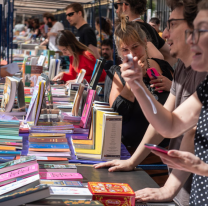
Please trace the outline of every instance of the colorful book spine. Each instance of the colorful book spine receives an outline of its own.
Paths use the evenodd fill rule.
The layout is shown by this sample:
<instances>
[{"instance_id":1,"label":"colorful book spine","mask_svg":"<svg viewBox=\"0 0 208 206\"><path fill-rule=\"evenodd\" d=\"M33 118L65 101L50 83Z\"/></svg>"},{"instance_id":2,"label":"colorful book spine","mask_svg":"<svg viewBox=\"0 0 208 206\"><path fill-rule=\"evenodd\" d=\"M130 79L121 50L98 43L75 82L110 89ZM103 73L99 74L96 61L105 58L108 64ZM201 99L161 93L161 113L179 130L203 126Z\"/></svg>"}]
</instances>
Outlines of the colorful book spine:
<instances>
[{"instance_id":1,"label":"colorful book spine","mask_svg":"<svg viewBox=\"0 0 208 206\"><path fill-rule=\"evenodd\" d=\"M16 182L14 182L10 184L8 184L4 186L0 187L0 195L4 194L11 191L24 186L25 185L29 184L35 181L40 179L39 174L32 176L28 178L20 180Z\"/></svg>"},{"instance_id":2,"label":"colorful book spine","mask_svg":"<svg viewBox=\"0 0 208 206\"><path fill-rule=\"evenodd\" d=\"M70 152L70 150L68 149L56 149L50 148L52 149L46 149L42 148L40 149L34 148L30 148L29 151L43 151L48 152L46 151L51 152L49 151L58 152Z\"/></svg>"},{"instance_id":3,"label":"colorful book spine","mask_svg":"<svg viewBox=\"0 0 208 206\"><path fill-rule=\"evenodd\" d=\"M50 142L57 143L65 143L66 142L67 144L67 139L65 138L30 138L29 141L32 142L45 142L52 143Z\"/></svg>"},{"instance_id":4,"label":"colorful book spine","mask_svg":"<svg viewBox=\"0 0 208 206\"><path fill-rule=\"evenodd\" d=\"M83 184L79 181L75 181L59 180L40 180L41 184L45 184L49 186L61 186L76 187L83 187Z\"/></svg>"},{"instance_id":5,"label":"colorful book spine","mask_svg":"<svg viewBox=\"0 0 208 206\"><path fill-rule=\"evenodd\" d=\"M44 165L39 165L39 168L42 169L76 169L78 168L74 165L66 165L68 164L63 165L49 164L42 164Z\"/></svg>"},{"instance_id":6,"label":"colorful book spine","mask_svg":"<svg viewBox=\"0 0 208 206\"><path fill-rule=\"evenodd\" d=\"M37 163L36 164L26 167L16 170L6 173L0 175L0 182L15 178L21 176L26 175L32 173L36 171L38 171L39 167Z\"/></svg>"},{"instance_id":7,"label":"colorful book spine","mask_svg":"<svg viewBox=\"0 0 208 206\"><path fill-rule=\"evenodd\" d=\"M37 148L41 149L39 148L52 149L69 149L69 148L68 144L61 143L57 144L43 143L30 143L30 148Z\"/></svg>"},{"instance_id":8,"label":"colorful book spine","mask_svg":"<svg viewBox=\"0 0 208 206\"><path fill-rule=\"evenodd\" d=\"M83 179L83 176L81 174L77 173L65 173L49 172L42 172L38 173L40 174L40 179L58 180L62 180L63 178L63 180L70 179L68 180L79 179Z\"/></svg>"},{"instance_id":9,"label":"colorful book spine","mask_svg":"<svg viewBox=\"0 0 208 206\"><path fill-rule=\"evenodd\" d=\"M21 151L0 151L0 156L4 156L5 154L5 156L10 155L21 155Z\"/></svg>"}]
</instances>

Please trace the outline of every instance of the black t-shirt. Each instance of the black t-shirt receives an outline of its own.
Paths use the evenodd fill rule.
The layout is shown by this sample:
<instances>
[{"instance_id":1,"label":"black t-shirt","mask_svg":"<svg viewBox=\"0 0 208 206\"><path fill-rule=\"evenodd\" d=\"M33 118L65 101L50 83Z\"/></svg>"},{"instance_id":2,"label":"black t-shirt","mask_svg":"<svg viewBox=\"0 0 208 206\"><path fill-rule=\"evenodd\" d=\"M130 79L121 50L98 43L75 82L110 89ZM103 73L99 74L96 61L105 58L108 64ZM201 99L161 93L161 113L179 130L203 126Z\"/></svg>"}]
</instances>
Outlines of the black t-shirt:
<instances>
[{"instance_id":1,"label":"black t-shirt","mask_svg":"<svg viewBox=\"0 0 208 206\"><path fill-rule=\"evenodd\" d=\"M137 21L137 23L139 23L141 28L146 34L147 40L153 43L155 47L159 50L161 48L162 48L165 43L165 40L161 38L154 28L152 26L145 22L141 22Z\"/></svg>"},{"instance_id":2,"label":"black t-shirt","mask_svg":"<svg viewBox=\"0 0 208 206\"><path fill-rule=\"evenodd\" d=\"M96 47L97 47L97 41L96 36L94 30L87 24L85 24L79 28L77 32L77 37L79 37L79 41L84 44L84 45L89 46L90 44Z\"/></svg>"},{"instance_id":3,"label":"black t-shirt","mask_svg":"<svg viewBox=\"0 0 208 206\"><path fill-rule=\"evenodd\" d=\"M107 71L111 68L112 65L113 67L114 62L112 60L108 60L108 62L107 60L104 66L104 70Z\"/></svg>"}]
</instances>

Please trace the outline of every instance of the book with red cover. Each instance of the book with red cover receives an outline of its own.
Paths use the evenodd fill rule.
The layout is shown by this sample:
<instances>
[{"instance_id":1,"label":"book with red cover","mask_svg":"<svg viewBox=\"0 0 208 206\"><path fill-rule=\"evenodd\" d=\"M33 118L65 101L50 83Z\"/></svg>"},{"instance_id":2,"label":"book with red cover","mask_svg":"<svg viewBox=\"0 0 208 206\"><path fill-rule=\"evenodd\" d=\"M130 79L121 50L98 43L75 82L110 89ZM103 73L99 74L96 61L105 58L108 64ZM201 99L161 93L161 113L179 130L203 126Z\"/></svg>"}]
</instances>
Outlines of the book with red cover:
<instances>
[{"instance_id":1,"label":"book with red cover","mask_svg":"<svg viewBox=\"0 0 208 206\"><path fill-rule=\"evenodd\" d=\"M85 105L83 110L81 119L80 126L84 128L88 128L90 127L91 119L91 112L92 106L96 93L96 91L91 89L88 92L88 93Z\"/></svg>"},{"instance_id":2,"label":"book with red cover","mask_svg":"<svg viewBox=\"0 0 208 206\"><path fill-rule=\"evenodd\" d=\"M115 183L97 182L88 182L88 188L93 195L92 201L93 200L97 200L104 204L105 206L109 205L113 205L122 206L122 205L129 206L134 206L135 204L135 194L131 187L127 184L123 183Z\"/></svg>"}]
</instances>

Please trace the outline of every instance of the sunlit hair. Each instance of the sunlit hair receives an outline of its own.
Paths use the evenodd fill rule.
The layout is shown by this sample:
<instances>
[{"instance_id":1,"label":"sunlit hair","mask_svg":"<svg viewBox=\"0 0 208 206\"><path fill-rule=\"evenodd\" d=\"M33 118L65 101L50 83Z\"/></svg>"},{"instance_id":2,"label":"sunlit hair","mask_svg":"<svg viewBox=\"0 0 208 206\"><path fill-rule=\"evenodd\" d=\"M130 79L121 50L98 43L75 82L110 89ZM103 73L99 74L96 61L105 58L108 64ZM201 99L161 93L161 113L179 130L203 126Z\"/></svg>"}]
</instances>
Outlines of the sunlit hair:
<instances>
[{"instance_id":1,"label":"sunlit hair","mask_svg":"<svg viewBox=\"0 0 208 206\"><path fill-rule=\"evenodd\" d=\"M203 10L208 10L208 1L206 0L202 0L198 5L198 11Z\"/></svg>"},{"instance_id":2,"label":"sunlit hair","mask_svg":"<svg viewBox=\"0 0 208 206\"><path fill-rule=\"evenodd\" d=\"M117 26L115 29L114 38L115 38L115 42L118 52L118 53L120 56L121 44L123 44L128 45L130 41L132 41L139 42L141 45L146 46L146 43L147 39L144 31L140 28L139 24L133 21L128 21L128 17L127 17L123 14L122 13L120 21L121 19L121 21Z\"/></svg>"},{"instance_id":3,"label":"sunlit hair","mask_svg":"<svg viewBox=\"0 0 208 206\"><path fill-rule=\"evenodd\" d=\"M91 60L88 56L85 55L85 52L88 51L92 54L94 53L85 46L85 45L78 41L73 33L67 30L64 30L59 32L56 38L56 45L58 46L62 46L67 48L71 53L72 51L73 60L73 64L72 64L75 69L75 71L77 71L79 64L79 55L83 55L87 57L87 58Z\"/></svg>"}]
</instances>

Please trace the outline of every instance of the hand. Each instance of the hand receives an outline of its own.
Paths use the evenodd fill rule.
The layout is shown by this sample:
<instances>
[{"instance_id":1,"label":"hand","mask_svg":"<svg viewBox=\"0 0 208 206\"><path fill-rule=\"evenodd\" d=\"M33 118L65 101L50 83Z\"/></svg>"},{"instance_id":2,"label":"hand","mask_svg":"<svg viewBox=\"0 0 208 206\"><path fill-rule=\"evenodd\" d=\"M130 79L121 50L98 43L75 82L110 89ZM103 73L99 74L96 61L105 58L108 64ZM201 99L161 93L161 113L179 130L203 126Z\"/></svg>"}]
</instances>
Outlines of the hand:
<instances>
[{"instance_id":1,"label":"hand","mask_svg":"<svg viewBox=\"0 0 208 206\"><path fill-rule=\"evenodd\" d=\"M107 170L110 172L121 171L130 171L134 169L134 167L130 160L130 159L126 160L113 160L108 162L97 164L94 165L94 166L96 169L104 167L111 167Z\"/></svg>"},{"instance_id":2,"label":"hand","mask_svg":"<svg viewBox=\"0 0 208 206\"><path fill-rule=\"evenodd\" d=\"M208 167L208 165L199 158L197 157L193 154L189 152L187 152L176 150L170 150L169 152L168 150L168 155L164 154L159 152L153 151L152 152L160 157L164 163L168 165L169 169L170 168L187 171L187 172L191 172L199 175L203 175L208 176L208 171L207 173Z\"/></svg>"},{"instance_id":3,"label":"hand","mask_svg":"<svg viewBox=\"0 0 208 206\"><path fill-rule=\"evenodd\" d=\"M159 188L146 188L141 190L135 191L135 198L137 202L167 202L172 201L172 200L175 195L176 194L172 194L171 187L164 187L166 186Z\"/></svg>"},{"instance_id":4,"label":"hand","mask_svg":"<svg viewBox=\"0 0 208 206\"><path fill-rule=\"evenodd\" d=\"M53 81L62 80L64 75L64 72L62 72L60 73L52 79Z\"/></svg>"},{"instance_id":5,"label":"hand","mask_svg":"<svg viewBox=\"0 0 208 206\"><path fill-rule=\"evenodd\" d=\"M121 75L124 79L129 85L131 88L136 85L135 82L135 80L139 82L141 84L143 84L143 74L142 69L139 65L138 62L138 58L136 57L133 58L133 65L132 62L126 62L128 61L127 57L124 57L122 67L121 65L121 70L122 74ZM131 68L134 66L134 69Z\"/></svg>"},{"instance_id":6,"label":"hand","mask_svg":"<svg viewBox=\"0 0 208 206\"><path fill-rule=\"evenodd\" d=\"M151 87L155 87L155 91L159 91L161 90L166 91L170 91L171 85L172 85L172 81L171 81L166 77L161 75L160 77L159 75L157 79L156 79L153 77L151 77L151 82L150 80ZM156 88L157 87L159 88Z\"/></svg>"},{"instance_id":7,"label":"hand","mask_svg":"<svg viewBox=\"0 0 208 206\"><path fill-rule=\"evenodd\" d=\"M0 71L0 76L2 77L11 76L13 75L6 71L6 69L8 68L4 67L6 68L1 68Z\"/></svg>"},{"instance_id":8,"label":"hand","mask_svg":"<svg viewBox=\"0 0 208 206\"><path fill-rule=\"evenodd\" d=\"M143 71L147 69L148 68L147 59L146 55L144 55L138 60L138 64L143 70Z\"/></svg>"},{"instance_id":9,"label":"hand","mask_svg":"<svg viewBox=\"0 0 208 206\"><path fill-rule=\"evenodd\" d=\"M65 87L66 86L67 86L71 83L75 83L76 82L76 78L75 80L70 80L66 81Z\"/></svg>"}]
</instances>

